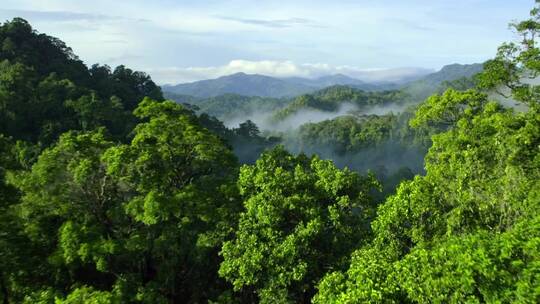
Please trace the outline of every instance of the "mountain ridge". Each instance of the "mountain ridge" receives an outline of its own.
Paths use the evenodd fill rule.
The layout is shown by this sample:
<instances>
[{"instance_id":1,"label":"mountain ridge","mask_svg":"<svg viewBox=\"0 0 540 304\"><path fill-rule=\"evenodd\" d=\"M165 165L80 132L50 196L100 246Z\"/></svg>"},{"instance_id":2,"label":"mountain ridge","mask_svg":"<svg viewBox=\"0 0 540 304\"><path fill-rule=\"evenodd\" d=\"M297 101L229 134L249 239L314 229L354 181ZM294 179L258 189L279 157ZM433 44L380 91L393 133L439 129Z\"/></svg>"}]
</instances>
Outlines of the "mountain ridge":
<instances>
[{"instance_id":1,"label":"mountain ridge","mask_svg":"<svg viewBox=\"0 0 540 304\"><path fill-rule=\"evenodd\" d=\"M336 85L344 85L367 91L379 91L401 89L409 89L421 96L432 87L444 82L471 76L482 70L482 64L451 64L445 66L438 71L413 78L409 76L405 83L379 81L369 82L352 77L341 73L312 78L297 77L279 78L258 74L249 74L241 72L215 78L180 84L162 86L163 91L171 95L186 95L201 98L208 98L228 94L236 94L246 96L253 96L277 98L288 98L311 93L324 88Z\"/></svg>"}]
</instances>

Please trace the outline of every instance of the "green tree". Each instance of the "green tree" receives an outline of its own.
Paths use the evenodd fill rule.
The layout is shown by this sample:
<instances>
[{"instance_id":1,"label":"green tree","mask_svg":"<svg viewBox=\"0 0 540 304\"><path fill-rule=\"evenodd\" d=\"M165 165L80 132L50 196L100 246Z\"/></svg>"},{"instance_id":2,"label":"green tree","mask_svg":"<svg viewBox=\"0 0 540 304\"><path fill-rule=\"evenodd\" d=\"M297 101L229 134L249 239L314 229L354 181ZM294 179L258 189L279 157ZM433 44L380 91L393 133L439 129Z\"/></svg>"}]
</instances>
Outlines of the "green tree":
<instances>
[{"instance_id":1,"label":"green tree","mask_svg":"<svg viewBox=\"0 0 540 304\"><path fill-rule=\"evenodd\" d=\"M320 160L316 157L309 158L303 155L295 157L279 147L262 155L254 166L242 166L238 183L241 193L244 198L244 210L240 216L240 221L233 240L225 242L221 253L224 259L220 269L220 274L233 284L235 291L242 291L249 301L253 301L257 298L262 303L308 303L314 291L313 285L326 271L342 266L351 250L366 241L369 237L368 223L373 215L373 203L369 194L378 185L371 176L363 177L346 169L340 171L329 161Z\"/></svg>"},{"instance_id":2,"label":"green tree","mask_svg":"<svg viewBox=\"0 0 540 304\"><path fill-rule=\"evenodd\" d=\"M48 146L58 139L59 135L69 130L93 130L104 126L116 140L125 141L139 120L131 113L145 96L158 100L164 100L160 89L145 73L134 71L121 65L112 71L108 66L93 65L89 70L60 39L37 33L24 19L16 18L0 25L0 45L3 49L0 53L0 132L17 140L23 140L38 144L42 147Z\"/></svg>"},{"instance_id":3,"label":"green tree","mask_svg":"<svg viewBox=\"0 0 540 304\"><path fill-rule=\"evenodd\" d=\"M493 90L507 97L511 97L517 101L533 108L539 108L540 92L540 87L530 80L537 78L540 72L540 48L537 47L537 39L540 33L540 6L537 4L535 8L531 10L529 19L519 22L510 24L511 28L522 37L522 41L517 43L514 42L506 43L499 47L497 54L495 58L486 62L484 66L485 72L480 74L477 78L480 88Z\"/></svg>"},{"instance_id":4,"label":"green tree","mask_svg":"<svg viewBox=\"0 0 540 304\"><path fill-rule=\"evenodd\" d=\"M428 126L443 129L453 126L465 115L470 117L476 115L483 107L487 101L487 95L474 90L470 90L463 92L457 91L453 89L449 89L440 95L434 95L428 98L417 110L414 118L410 120L410 125L416 128Z\"/></svg>"},{"instance_id":5,"label":"green tree","mask_svg":"<svg viewBox=\"0 0 540 304\"><path fill-rule=\"evenodd\" d=\"M71 291L66 303L76 302L79 298L96 297L95 302L116 299L123 303L199 302L218 297L224 288L216 274L219 261L218 252L221 242L230 233L239 208L234 182L236 161L231 151L219 139L197 124L197 119L179 105L171 102L157 102L146 98L134 112L143 122L135 128L133 141L126 145L117 145L106 139L103 130L80 134L72 132L63 135L57 144L43 152L30 172L19 174L13 181L24 194L20 208L25 232L35 244L42 248L41 257L51 276L49 280L36 287L30 301Z\"/></svg>"},{"instance_id":6,"label":"green tree","mask_svg":"<svg viewBox=\"0 0 540 304\"><path fill-rule=\"evenodd\" d=\"M19 303L24 295L32 293L35 287L48 280L51 273L50 268L43 264L41 252L42 248L32 242L24 232L24 223L19 216L19 204L20 192L14 187L10 181L13 177L13 170L19 170L18 162L16 159L16 153L17 145L14 145L12 141L0 134L0 298L3 303Z\"/></svg>"},{"instance_id":7,"label":"green tree","mask_svg":"<svg viewBox=\"0 0 540 304\"><path fill-rule=\"evenodd\" d=\"M373 302L396 303L476 303L487 302L510 303L538 303L540 299L540 256L539 252L540 236L540 116L537 105L539 99L534 96L537 86L521 83L519 79L534 66L533 61L515 62L499 57L486 64L486 71L478 77L485 88L497 88L501 85L508 85L515 99L528 105L528 110L519 112L503 107L497 103L488 101L487 95L476 91L459 92L450 90L440 96L431 97L420 107L411 123L414 126L445 124L447 130L432 137L433 144L426 157L426 175L402 184L396 194L378 208L377 217L372 226L375 236L373 242L355 252L348 270L329 273L318 285L319 291L314 299L314 303L356 303ZM526 42L525 48L518 51L516 58L527 58L536 47ZM535 27L528 23L517 26L519 32L525 28L531 36ZM499 51L509 51L507 43ZM535 19L539 11L535 9L532 13Z\"/></svg>"},{"instance_id":8,"label":"green tree","mask_svg":"<svg viewBox=\"0 0 540 304\"><path fill-rule=\"evenodd\" d=\"M239 124L239 128L235 130L236 133L241 136L248 137L258 137L260 134L259 128L257 126L254 122L250 120L246 120L245 122Z\"/></svg>"},{"instance_id":9,"label":"green tree","mask_svg":"<svg viewBox=\"0 0 540 304\"><path fill-rule=\"evenodd\" d=\"M378 210L378 215L372 226L376 236L373 243L355 253L349 270L345 273L339 272L329 275L321 282L315 303L364 302L408 302L421 303L428 300L438 302L492 301L534 303L540 299L538 271L540 233L538 229L540 174L539 152L540 136L540 117L537 112L517 113L493 103L486 103L476 115L462 116L453 128L434 137L432 147L426 157L427 174L401 186L396 195L387 200ZM527 236L516 237L525 231Z\"/></svg>"}]
</instances>

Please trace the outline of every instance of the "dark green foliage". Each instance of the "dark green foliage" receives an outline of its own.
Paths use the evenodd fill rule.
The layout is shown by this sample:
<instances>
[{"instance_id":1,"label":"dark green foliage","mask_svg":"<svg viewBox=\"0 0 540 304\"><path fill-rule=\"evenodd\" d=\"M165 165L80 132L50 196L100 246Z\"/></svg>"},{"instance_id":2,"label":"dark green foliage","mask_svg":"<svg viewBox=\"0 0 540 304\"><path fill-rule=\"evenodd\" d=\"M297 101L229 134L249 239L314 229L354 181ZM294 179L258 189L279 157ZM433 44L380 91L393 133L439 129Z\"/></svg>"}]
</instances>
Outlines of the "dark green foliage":
<instances>
[{"instance_id":1,"label":"dark green foliage","mask_svg":"<svg viewBox=\"0 0 540 304\"><path fill-rule=\"evenodd\" d=\"M135 111L138 118L146 121L136 126L134 139L128 145L116 145L105 138L102 132L64 134L56 145L44 151L31 171L20 175L13 181L24 194L20 206L24 220L24 229L34 243L39 244L43 260L58 273L48 282L58 290L70 291L75 287L85 287L73 290L66 301L74 301L90 288L100 290L85 296L93 297L118 298L123 303L139 302L150 303L185 300L196 302L220 295L219 282L213 289L207 286L217 283L217 252L224 237L230 234L237 210L233 180L236 169L234 156L217 137L198 125L196 118L180 106L171 102L159 103L146 98Z\"/></svg>"},{"instance_id":2,"label":"dark green foliage","mask_svg":"<svg viewBox=\"0 0 540 304\"><path fill-rule=\"evenodd\" d=\"M291 102L290 100L282 98L282 99L259 97L255 96L251 97L232 94L226 94L205 99L166 93L165 95L189 108L200 115L201 124L220 135L223 138L233 147L241 163L253 163L258 157L264 149L272 146L280 139L276 138L265 138L259 134L247 136L241 135L240 124L251 119L257 119L264 122L271 116L271 113ZM228 123L226 128L223 122Z\"/></svg>"},{"instance_id":3,"label":"dark green foliage","mask_svg":"<svg viewBox=\"0 0 540 304\"><path fill-rule=\"evenodd\" d=\"M274 119L278 122L304 109L312 109L331 112L338 110L340 106L347 104L353 105L360 109L364 109L370 106L394 104L402 104L409 100L407 95L400 91L367 92L349 87L345 86L332 86L312 94L302 95L296 98L288 105L274 114Z\"/></svg>"},{"instance_id":4,"label":"dark green foliage","mask_svg":"<svg viewBox=\"0 0 540 304\"><path fill-rule=\"evenodd\" d=\"M344 116L316 123L308 123L301 126L298 131L289 137L285 137L285 141L292 151L301 151L307 153L315 153L326 159L331 159L340 167L347 167L362 172L369 170L375 173L383 184L384 196L393 192L396 186L401 180L411 178L414 174L423 172L423 158L430 144L430 135L438 130L437 128L424 128L419 130L409 127L409 121L413 114L409 110L399 114L374 115Z\"/></svg>"},{"instance_id":5,"label":"dark green foliage","mask_svg":"<svg viewBox=\"0 0 540 304\"><path fill-rule=\"evenodd\" d=\"M15 18L3 24L0 28L0 42L1 48L0 57L0 61L8 61L33 68L40 78L46 77L52 73L56 73L60 79L70 79L78 85L85 85L89 80L86 66L82 62L65 43L57 38L49 36L45 34L38 34L25 19Z\"/></svg>"},{"instance_id":6,"label":"dark green foliage","mask_svg":"<svg viewBox=\"0 0 540 304\"><path fill-rule=\"evenodd\" d=\"M255 114L263 115L265 113L270 113L288 104L290 101L286 99L282 99L258 97L251 97L232 94L227 94L205 99L194 102L200 112L214 116L223 121L234 121L247 116Z\"/></svg>"},{"instance_id":7,"label":"dark green foliage","mask_svg":"<svg viewBox=\"0 0 540 304\"><path fill-rule=\"evenodd\" d=\"M328 120L317 123L309 123L300 127L298 133L298 139L302 149L310 151L317 146L332 147L333 151L339 155L350 153L358 152L365 148L372 147L387 141L399 141L404 144L412 142L414 134L410 130L406 124L408 120L407 114L394 115L394 113L380 116L375 115L361 116L342 116L332 120Z\"/></svg>"},{"instance_id":8,"label":"dark green foliage","mask_svg":"<svg viewBox=\"0 0 540 304\"><path fill-rule=\"evenodd\" d=\"M109 67L95 65L89 70L63 42L53 37L38 33L23 19L18 18L0 25L0 44L2 48L0 55L0 132L13 138L48 145L55 141L60 134L69 130L92 130L104 125L116 139L124 139L138 121L131 113L145 96L159 100L163 99L160 88L153 83L148 75L119 66L112 73Z\"/></svg>"},{"instance_id":9,"label":"dark green foliage","mask_svg":"<svg viewBox=\"0 0 540 304\"><path fill-rule=\"evenodd\" d=\"M271 136L265 137L261 135L256 124L249 120L246 121L240 124L238 128L230 129L224 126L224 124L216 118L203 113L197 118L200 124L220 137L224 143L232 149L241 164L250 164L254 163L263 151L280 143L281 139L278 137Z\"/></svg>"}]
</instances>

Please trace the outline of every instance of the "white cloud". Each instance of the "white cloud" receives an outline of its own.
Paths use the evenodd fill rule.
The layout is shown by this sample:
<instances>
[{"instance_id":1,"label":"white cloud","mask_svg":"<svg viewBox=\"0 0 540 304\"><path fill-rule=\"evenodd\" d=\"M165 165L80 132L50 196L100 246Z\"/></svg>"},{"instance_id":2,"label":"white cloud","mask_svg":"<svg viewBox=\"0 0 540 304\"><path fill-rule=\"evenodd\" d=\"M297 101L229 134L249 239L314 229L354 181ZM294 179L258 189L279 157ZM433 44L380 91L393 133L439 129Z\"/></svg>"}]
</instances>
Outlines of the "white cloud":
<instances>
[{"instance_id":1,"label":"white cloud","mask_svg":"<svg viewBox=\"0 0 540 304\"><path fill-rule=\"evenodd\" d=\"M334 66L327 64L318 63L314 64L297 64L291 61L280 61L264 60L260 61L238 60L232 60L227 65L206 67L168 68L146 69L156 82L163 84L175 84L215 78L241 72L248 74L258 74L282 78L293 77L315 78L328 75L342 74L368 82L379 82L383 81L394 82L398 82L411 77L432 72L432 70L416 68L374 69L362 69L357 67L347 66Z\"/></svg>"},{"instance_id":2,"label":"white cloud","mask_svg":"<svg viewBox=\"0 0 540 304\"><path fill-rule=\"evenodd\" d=\"M509 21L526 18L532 5L530 0L458 0L452 1L414 0L406 1L384 0L375 1L341 0L333 1L311 0L283 1L270 0L266 1L233 0L223 1L134 0L126 1L93 0L0 0L0 22L19 16L27 18L37 30L62 39L88 64L98 63L113 65L124 64L134 69L148 71L159 83L179 83L224 75L236 72L259 73L282 77L294 76L309 77L339 73L357 77L378 80L389 77L399 78L415 70L389 68L408 66L437 68L450 63L470 63L481 62L493 56L498 45L514 38L506 25ZM385 70L364 70L373 67L386 68ZM298 64L308 62L326 64ZM238 58L251 60L234 60Z\"/></svg>"}]
</instances>

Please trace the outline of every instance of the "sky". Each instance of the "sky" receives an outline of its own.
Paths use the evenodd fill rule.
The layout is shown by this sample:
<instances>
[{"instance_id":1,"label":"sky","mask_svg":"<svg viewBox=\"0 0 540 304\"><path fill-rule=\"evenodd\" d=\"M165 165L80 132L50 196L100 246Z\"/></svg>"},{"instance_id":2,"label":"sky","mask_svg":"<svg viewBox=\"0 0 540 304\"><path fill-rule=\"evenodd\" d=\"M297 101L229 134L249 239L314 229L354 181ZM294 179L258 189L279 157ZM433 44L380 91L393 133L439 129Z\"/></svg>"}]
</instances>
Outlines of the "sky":
<instances>
[{"instance_id":1,"label":"sky","mask_svg":"<svg viewBox=\"0 0 540 304\"><path fill-rule=\"evenodd\" d=\"M122 64L134 69L148 72L158 84L173 84L217 77L238 72L255 73L279 77L316 77L339 73L358 78L380 78L439 69L446 64L482 62L494 56L497 46L516 37L508 28L508 23L526 18L534 0L332 0L293 0L285 1L268 0L188 0L0 0L0 21L6 21L16 17L24 17L37 30L65 41L86 64L107 64L113 67Z\"/></svg>"}]
</instances>

